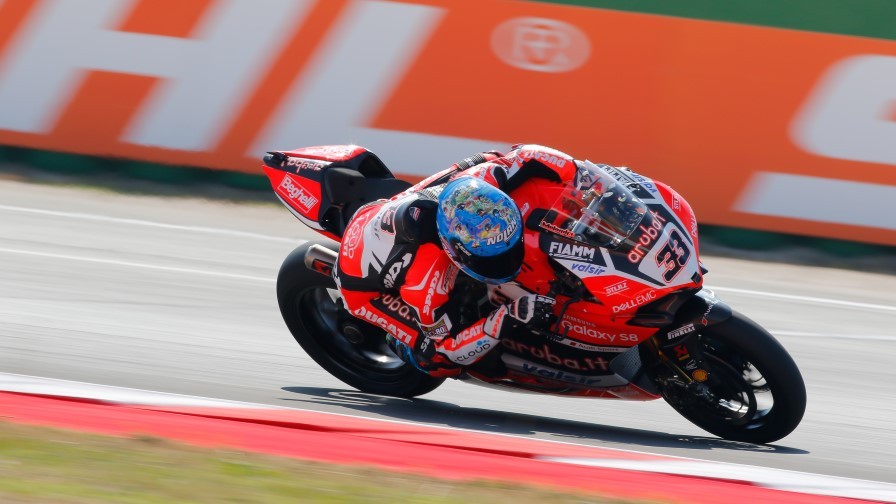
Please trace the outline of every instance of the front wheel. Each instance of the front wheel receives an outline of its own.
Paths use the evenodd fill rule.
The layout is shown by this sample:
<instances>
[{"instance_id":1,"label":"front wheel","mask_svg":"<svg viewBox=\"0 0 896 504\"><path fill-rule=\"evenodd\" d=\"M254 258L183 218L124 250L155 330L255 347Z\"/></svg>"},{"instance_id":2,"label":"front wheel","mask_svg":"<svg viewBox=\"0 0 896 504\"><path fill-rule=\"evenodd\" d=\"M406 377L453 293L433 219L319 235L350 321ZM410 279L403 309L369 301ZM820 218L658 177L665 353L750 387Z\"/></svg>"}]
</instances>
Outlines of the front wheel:
<instances>
[{"instance_id":1,"label":"front wheel","mask_svg":"<svg viewBox=\"0 0 896 504\"><path fill-rule=\"evenodd\" d=\"M277 293L280 310L286 324L295 339L311 358L336 378L361 391L376 394L410 398L430 392L443 383L444 379L431 377L399 359L387 346L385 331L353 317L344 309L334 279L308 268L304 260L306 252L316 243L338 252L337 244L309 241L295 249L283 262L277 279ZM352 331L345 331L349 324Z\"/></svg>"},{"instance_id":2,"label":"front wheel","mask_svg":"<svg viewBox=\"0 0 896 504\"><path fill-rule=\"evenodd\" d=\"M728 320L704 329L697 336L705 358L712 371L711 379L702 384L692 383L686 386L674 377L663 381L663 397L670 405L691 422L709 432L726 439L754 443L770 443L783 438L795 429L802 419L806 405L806 389L801 374L793 360L777 340L760 326L741 314L734 312Z\"/></svg>"}]
</instances>

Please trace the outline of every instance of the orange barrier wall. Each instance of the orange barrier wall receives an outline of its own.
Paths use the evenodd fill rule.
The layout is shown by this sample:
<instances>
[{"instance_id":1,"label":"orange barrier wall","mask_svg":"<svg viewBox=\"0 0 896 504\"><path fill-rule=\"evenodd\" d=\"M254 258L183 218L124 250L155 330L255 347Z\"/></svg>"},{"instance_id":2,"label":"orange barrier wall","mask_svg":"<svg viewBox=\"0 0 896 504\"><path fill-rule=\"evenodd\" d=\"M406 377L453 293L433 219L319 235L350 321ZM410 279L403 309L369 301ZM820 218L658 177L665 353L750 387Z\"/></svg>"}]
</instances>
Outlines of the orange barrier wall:
<instances>
[{"instance_id":1,"label":"orange barrier wall","mask_svg":"<svg viewBox=\"0 0 896 504\"><path fill-rule=\"evenodd\" d=\"M626 166L669 183L688 198L702 222L707 223L896 245L896 42L854 37L511 0L91 0L0 0L0 144L245 171L255 170L263 151L318 144L359 143L378 153L397 173L422 176L479 150L528 141L553 146L581 158Z\"/></svg>"}]
</instances>

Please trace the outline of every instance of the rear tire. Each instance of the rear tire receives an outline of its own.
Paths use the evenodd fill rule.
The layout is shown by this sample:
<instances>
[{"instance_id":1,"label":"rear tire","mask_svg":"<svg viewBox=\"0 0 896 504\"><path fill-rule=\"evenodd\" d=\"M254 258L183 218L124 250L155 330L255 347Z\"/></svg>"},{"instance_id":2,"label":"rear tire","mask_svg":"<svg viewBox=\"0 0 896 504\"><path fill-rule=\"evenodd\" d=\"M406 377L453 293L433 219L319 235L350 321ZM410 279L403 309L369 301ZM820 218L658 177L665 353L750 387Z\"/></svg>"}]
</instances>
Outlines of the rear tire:
<instances>
[{"instance_id":1,"label":"rear tire","mask_svg":"<svg viewBox=\"0 0 896 504\"><path fill-rule=\"evenodd\" d=\"M804 415L806 404L806 390L802 376L792 358L774 337L753 321L735 311L729 320L705 329L698 335L705 355L719 383L710 387L718 400L713 403L666 388L663 393L664 399L689 421L709 432L726 439L760 444L774 442L786 436L796 428Z\"/></svg>"},{"instance_id":2,"label":"rear tire","mask_svg":"<svg viewBox=\"0 0 896 504\"><path fill-rule=\"evenodd\" d=\"M306 267L304 260L305 252L316 243L338 252L338 243L309 241L296 248L283 262L277 279L277 290L278 302L284 321L295 339L311 358L336 378L361 391L375 394L409 398L421 395L432 391L444 382L444 378L434 378L399 359L386 345L386 333L381 329L356 318L351 319L352 323L363 328L364 340L359 343L352 343L343 333L339 321L350 316L339 301L337 288L334 279Z\"/></svg>"}]
</instances>

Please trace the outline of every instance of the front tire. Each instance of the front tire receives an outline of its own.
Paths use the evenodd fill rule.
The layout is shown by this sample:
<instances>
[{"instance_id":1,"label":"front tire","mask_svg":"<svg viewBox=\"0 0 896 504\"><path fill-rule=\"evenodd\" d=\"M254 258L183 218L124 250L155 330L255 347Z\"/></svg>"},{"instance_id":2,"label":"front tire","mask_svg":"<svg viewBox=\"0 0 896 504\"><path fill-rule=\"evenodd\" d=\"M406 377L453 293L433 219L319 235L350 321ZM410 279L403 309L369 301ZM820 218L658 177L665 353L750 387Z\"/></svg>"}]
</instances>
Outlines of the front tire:
<instances>
[{"instance_id":1,"label":"front tire","mask_svg":"<svg viewBox=\"0 0 896 504\"><path fill-rule=\"evenodd\" d=\"M796 428L804 415L806 404L806 390L802 376L792 358L774 337L753 321L735 311L727 321L706 328L698 335L705 357L715 376L707 384L712 394L712 400L692 395L677 387L664 387L663 397L670 405L691 422L709 432L726 439L761 444L774 442L786 436Z\"/></svg>"},{"instance_id":2,"label":"front tire","mask_svg":"<svg viewBox=\"0 0 896 504\"><path fill-rule=\"evenodd\" d=\"M277 282L278 302L284 321L295 339L311 358L336 378L361 391L375 394L409 398L430 392L443 383L444 379L434 378L399 359L387 346L385 331L348 314L342 305L335 282L332 278L310 269L304 263L305 254L312 245L317 244L338 252L338 244L331 242L317 242L309 241L296 248L284 261L280 269ZM359 342L356 336L353 343L343 332L340 320L349 320L357 327L361 327L364 338Z\"/></svg>"}]
</instances>

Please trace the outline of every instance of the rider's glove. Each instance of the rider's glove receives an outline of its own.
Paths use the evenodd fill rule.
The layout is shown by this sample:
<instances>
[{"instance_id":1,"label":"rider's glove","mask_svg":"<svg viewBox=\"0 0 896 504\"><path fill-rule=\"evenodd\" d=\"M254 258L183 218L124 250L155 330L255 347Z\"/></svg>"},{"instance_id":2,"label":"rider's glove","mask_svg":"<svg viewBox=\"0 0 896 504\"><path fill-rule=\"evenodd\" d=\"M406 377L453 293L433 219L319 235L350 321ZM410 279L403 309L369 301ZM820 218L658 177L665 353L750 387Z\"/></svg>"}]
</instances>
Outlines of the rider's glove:
<instances>
[{"instance_id":1,"label":"rider's glove","mask_svg":"<svg viewBox=\"0 0 896 504\"><path fill-rule=\"evenodd\" d=\"M556 302L553 298L539 295L526 295L517 299L513 302L509 304L509 311L508 315L523 325L539 327L548 324L554 320L553 308Z\"/></svg>"},{"instance_id":2,"label":"rider's glove","mask_svg":"<svg viewBox=\"0 0 896 504\"><path fill-rule=\"evenodd\" d=\"M387 346L403 361L413 366L420 371L435 377L455 377L461 373L461 369L456 363L452 362L443 355L436 353L435 344L429 341L424 342L424 345L420 352L415 353L411 347L390 335L386 335Z\"/></svg>"},{"instance_id":3,"label":"rider's glove","mask_svg":"<svg viewBox=\"0 0 896 504\"><path fill-rule=\"evenodd\" d=\"M510 331L516 330L522 327L542 327L548 325L556 319L553 313L553 308L555 304L555 300L549 297L538 295L525 295L508 304L503 305L494 311L487 317L484 327L484 332L494 338L500 338Z\"/></svg>"}]
</instances>

